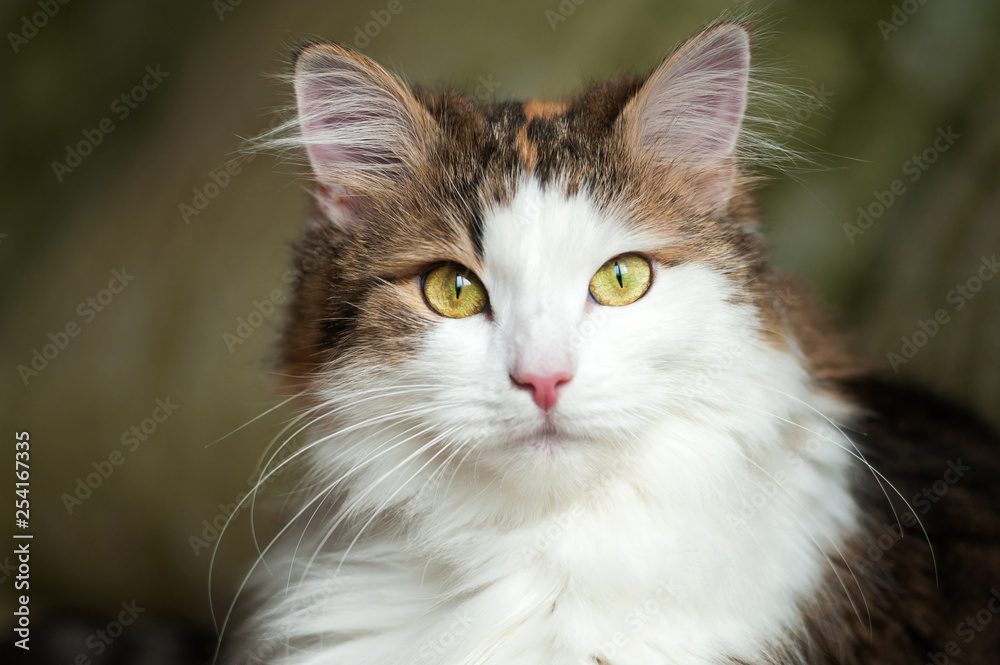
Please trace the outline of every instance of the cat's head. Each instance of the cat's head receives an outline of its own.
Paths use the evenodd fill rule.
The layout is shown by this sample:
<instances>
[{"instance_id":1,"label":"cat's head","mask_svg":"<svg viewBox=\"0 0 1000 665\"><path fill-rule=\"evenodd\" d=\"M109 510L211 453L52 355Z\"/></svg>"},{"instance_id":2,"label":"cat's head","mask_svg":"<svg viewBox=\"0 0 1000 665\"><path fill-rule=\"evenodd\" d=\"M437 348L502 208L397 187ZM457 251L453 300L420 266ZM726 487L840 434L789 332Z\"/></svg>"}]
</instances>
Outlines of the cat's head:
<instances>
[{"instance_id":1,"label":"cat's head","mask_svg":"<svg viewBox=\"0 0 1000 665\"><path fill-rule=\"evenodd\" d=\"M685 426L714 421L723 429L744 427L732 409L763 389L795 393L809 381L809 361L779 297L777 279L765 260L741 158L741 126L747 102L750 52L747 30L729 22L709 28L681 45L646 78L626 77L594 85L569 101L479 104L464 95L412 89L364 56L334 44L313 44L299 53L295 73L299 129L315 178L316 211L297 248L300 280L283 342L286 371L310 398L321 439L314 450L341 470L349 466L360 485L381 483L405 498L436 478L505 485L518 499L573 494L652 437L677 464L709 465L747 450L700 450ZM743 418L774 429L778 424L744 409Z\"/></svg>"}]
</instances>

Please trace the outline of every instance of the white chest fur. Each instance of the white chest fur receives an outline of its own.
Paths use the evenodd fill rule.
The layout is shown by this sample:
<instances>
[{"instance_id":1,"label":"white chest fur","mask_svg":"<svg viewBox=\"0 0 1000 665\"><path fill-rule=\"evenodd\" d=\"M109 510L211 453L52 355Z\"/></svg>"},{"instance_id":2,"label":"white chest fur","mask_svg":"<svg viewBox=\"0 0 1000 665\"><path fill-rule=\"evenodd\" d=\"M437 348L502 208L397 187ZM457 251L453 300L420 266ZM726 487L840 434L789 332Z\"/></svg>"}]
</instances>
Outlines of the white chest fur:
<instances>
[{"instance_id":1,"label":"white chest fur","mask_svg":"<svg viewBox=\"0 0 1000 665\"><path fill-rule=\"evenodd\" d=\"M784 642L796 626L803 602L811 597L855 518L855 506L846 488L851 456L842 446L851 445L813 407L800 405L798 422L768 433L798 439L782 454L729 469L705 483L711 464L677 457L677 447L651 440L602 476L581 498L531 523L512 528L463 525L428 514L409 535L359 541L345 557L342 549L318 556L303 582L294 583L268 613L266 636L274 645L297 644L296 648L280 648L288 663L553 664L612 665L721 663L731 656L758 663L767 647ZM719 437L730 437L721 416L715 428L678 420L661 428L673 436L719 443Z\"/></svg>"}]
</instances>

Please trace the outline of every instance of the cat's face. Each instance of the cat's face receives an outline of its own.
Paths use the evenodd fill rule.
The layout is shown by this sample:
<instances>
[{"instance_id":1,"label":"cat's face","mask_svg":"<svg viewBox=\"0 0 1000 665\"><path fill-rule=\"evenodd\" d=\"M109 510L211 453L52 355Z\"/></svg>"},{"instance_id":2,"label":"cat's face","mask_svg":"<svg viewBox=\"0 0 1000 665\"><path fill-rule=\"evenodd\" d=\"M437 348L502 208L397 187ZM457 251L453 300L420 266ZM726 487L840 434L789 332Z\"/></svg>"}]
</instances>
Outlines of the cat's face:
<instances>
[{"instance_id":1,"label":"cat's face","mask_svg":"<svg viewBox=\"0 0 1000 665\"><path fill-rule=\"evenodd\" d=\"M684 423L716 418L724 428L727 403L743 402L753 383L796 364L768 292L770 273L764 262L737 157L737 141L745 104L749 57L747 35L739 26L725 25L706 31L675 51L645 82L628 78L601 84L565 103L504 103L480 107L462 96L411 91L365 57L331 45L310 46L299 58L295 77L301 130L317 182L317 213L299 246L300 284L285 339L286 364L317 407L324 456L374 482L423 484L439 468L467 479L498 478L540 496L584 486L668 421L676 433L677 459L726 460L746 450L695 451L684 437Z\"/></svg>"}]
</instances>

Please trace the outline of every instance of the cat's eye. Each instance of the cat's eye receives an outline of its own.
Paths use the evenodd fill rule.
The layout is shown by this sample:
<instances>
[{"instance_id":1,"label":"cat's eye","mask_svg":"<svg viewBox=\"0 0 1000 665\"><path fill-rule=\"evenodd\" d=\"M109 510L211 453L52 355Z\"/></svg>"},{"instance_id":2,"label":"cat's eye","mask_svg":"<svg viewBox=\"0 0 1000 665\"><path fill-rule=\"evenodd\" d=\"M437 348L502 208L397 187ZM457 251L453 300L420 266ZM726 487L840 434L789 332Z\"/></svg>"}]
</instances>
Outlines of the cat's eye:
<instances>
[{"instance_id":1,"label":"cat's eye","mask_svg":"<svg viewBox=\"0 0 1000 665\"><path fill-rule=\"evenodd\" d=\"M595 273L590 282L590 293L597 303L608 306L624 306L636 301L647 291L651 281L651 266L647 259L637 254L623 254L608 261Z\"/></svg>"},{"instance_id":2,"label":"cat's eye","mask_svg":"<svg viewBox=\"0 0 1000 665\"><path fill-rule=\"evenodd\" d=\"M468 269L461 265L449 263L436 267L426 274L423 280L423 290L426 301L433 310L444 316L451 318L463 318L480 313L486 308L488 301L486 289L477 276Z\"/></svg>"}]
</instances>

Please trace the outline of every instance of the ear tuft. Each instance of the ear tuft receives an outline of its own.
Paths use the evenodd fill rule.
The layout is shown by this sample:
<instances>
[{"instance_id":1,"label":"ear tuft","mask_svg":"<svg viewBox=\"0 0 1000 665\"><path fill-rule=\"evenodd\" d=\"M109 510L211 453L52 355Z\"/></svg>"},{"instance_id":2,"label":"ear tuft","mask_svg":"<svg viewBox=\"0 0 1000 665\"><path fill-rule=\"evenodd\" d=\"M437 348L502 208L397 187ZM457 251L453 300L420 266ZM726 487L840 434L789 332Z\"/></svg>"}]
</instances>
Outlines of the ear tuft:
<instances>
[{"instance_id":1,"label":"ear tuft","mask_svg":"<svg viewBox=\"0 0 1000 665\"><path fill-rule=\"evenodd\" d=\"M655 163L691 167L723 166L732 162L747 101L750 62L749 37L745 28L737 24L725 23L708 29L690 39L670 54L650 76L624 111L625 130L634 151Z\"/></svg>"},{"instance_id":2,"label":"ear tuft","mask_svg":"<svg viewBox=\"0 0 1000 665\"><path fill-rule=\"evenodd\" d=\"M364 56L335 44L314 44L299 52L295 68L295 89L301 138L307 150L313 172L318 182L317 193L321 208L334 220L348 225L356 219L351 203L354 197L370 195L390 188L409 175L426 153L427 144L433 131L433 121L406 86L391 74Z\"/></svg>"}]
</instances>

